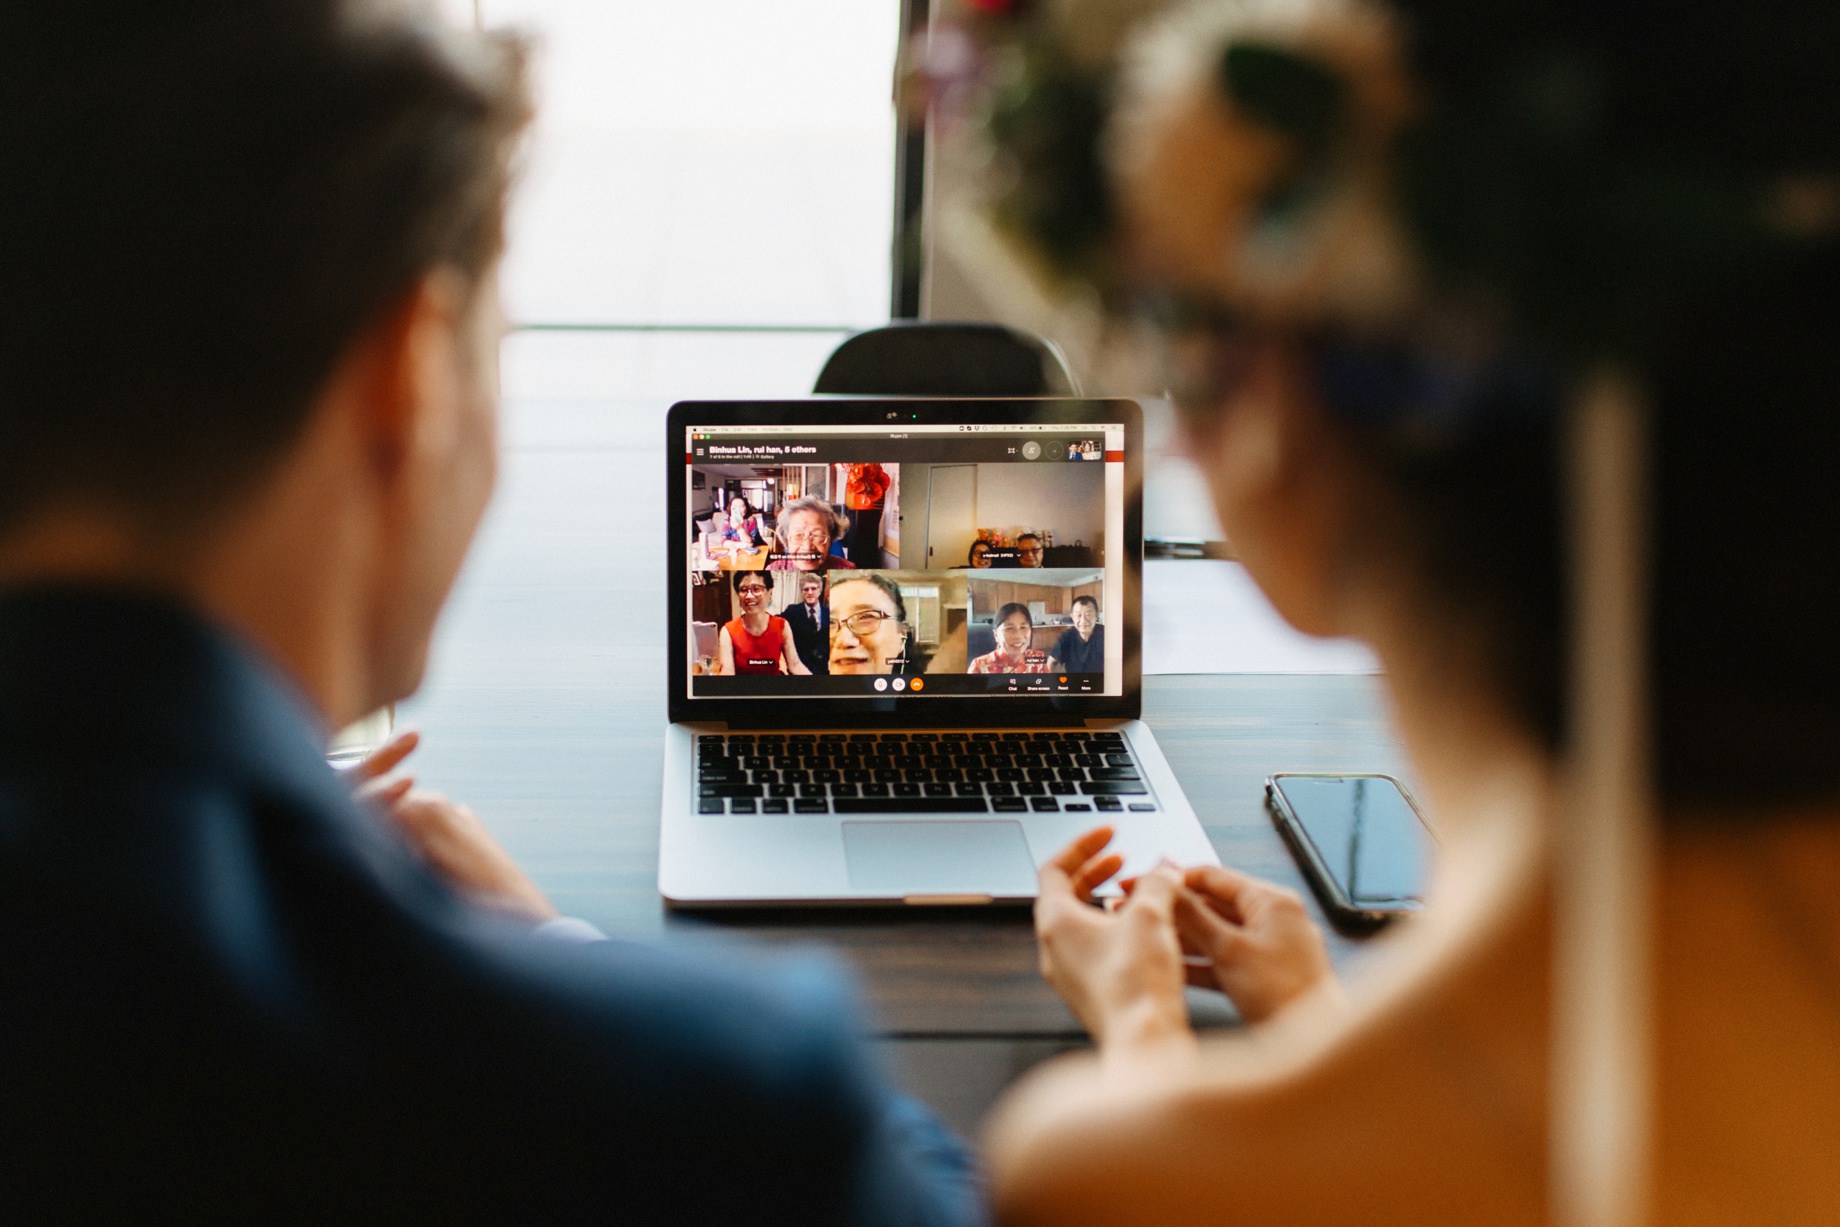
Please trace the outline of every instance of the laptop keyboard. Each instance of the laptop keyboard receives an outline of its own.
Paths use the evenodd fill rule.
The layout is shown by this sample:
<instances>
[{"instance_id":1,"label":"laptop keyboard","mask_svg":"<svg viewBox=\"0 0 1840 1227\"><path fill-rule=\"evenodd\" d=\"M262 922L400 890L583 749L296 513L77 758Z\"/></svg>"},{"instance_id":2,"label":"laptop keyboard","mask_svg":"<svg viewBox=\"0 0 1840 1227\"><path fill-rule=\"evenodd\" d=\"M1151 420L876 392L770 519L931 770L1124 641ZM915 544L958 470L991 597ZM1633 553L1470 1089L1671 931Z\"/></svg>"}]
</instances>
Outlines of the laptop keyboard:
<instances>
[{"instance_id":1,"label":"laptop keyboard","mask_svg":"<svg viewBox=\"0 0 1840 1227\"><path fill-rule=\"evenodd\" d=\"M1093 812L1155 811L1136 759L1120 733L1052 730L1035 732L777 733L700 734L695 740L699 813L823 814Z\"/></svg>"}]
</instances>

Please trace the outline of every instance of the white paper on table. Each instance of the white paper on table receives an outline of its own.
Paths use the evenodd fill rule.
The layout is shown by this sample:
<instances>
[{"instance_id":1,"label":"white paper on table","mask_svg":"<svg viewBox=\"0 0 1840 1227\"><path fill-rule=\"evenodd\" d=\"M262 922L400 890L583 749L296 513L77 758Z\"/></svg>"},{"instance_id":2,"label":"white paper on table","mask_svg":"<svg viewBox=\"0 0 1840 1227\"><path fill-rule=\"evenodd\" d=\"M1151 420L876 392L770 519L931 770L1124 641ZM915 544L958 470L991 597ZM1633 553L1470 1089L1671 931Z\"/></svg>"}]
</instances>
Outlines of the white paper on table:
<instances>
[{"instance_id":1,"label":"white paper on table","mask_svg":"<svg viewBox=\"0 0 1840 1227\"><path fill-rule=\"evenodd\" d=\"M1143 588L1143 674L1220 673L1376 673L1381 668L1369 647L1353 639L1321 639L1297 632L1282 619L1238 563L1199 559L1159 560L1146 561Z\"/></svg>"}]
</instances>

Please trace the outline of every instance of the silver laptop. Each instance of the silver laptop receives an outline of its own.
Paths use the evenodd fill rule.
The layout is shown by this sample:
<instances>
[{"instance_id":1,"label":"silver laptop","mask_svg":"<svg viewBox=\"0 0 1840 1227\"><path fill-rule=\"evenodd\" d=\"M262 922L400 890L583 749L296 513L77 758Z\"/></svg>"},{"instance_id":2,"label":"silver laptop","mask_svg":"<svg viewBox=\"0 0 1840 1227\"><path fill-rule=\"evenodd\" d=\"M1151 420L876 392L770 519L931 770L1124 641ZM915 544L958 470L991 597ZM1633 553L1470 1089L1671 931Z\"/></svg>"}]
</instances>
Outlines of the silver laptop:
<instances>
[{"instance_id":1,"label":"silver laptop","mask_svg":"<svg viewBox=\"0 0 1840 1227\"><path fill-rule=\"evenodd\" d=\"M1140 714L1142 425L1138 405L1124 400L1030 399L978 400L820 398L793 402L679 402L668 413L669 719L664 766L659 891L674 906L1028 902L1035 895L1037 867L1084 830L1111 824L1127 876L1149 870L1166 857L1184 866L1218 859Z\"/></svg>"}]
</instances>

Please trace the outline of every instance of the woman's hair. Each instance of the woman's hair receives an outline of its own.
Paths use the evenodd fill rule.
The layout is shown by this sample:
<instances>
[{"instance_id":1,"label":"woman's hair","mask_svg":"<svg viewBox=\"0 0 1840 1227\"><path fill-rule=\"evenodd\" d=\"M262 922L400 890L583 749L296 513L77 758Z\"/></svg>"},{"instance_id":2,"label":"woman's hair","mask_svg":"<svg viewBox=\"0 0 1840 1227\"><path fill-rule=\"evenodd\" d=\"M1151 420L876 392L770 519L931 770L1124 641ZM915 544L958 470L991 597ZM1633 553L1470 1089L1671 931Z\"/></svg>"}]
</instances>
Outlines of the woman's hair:
<instances>
[{"instance_id":1,"label":"woman's hair","mask_svg":"<svg viewBox=\"0 0 1840 1227\"><path fill-rule=\"evenodd\" d=\"M1389 420L1337 399L1347 371L1330 357L1319 381L1325 404L1359 443L1403 512L1393 523L1376 516L1374 549L1404 560L1453 626L1476 632L1491 682L1548 747L1558 748L1566 724L1567 620L1562 413L1580 372L1609 352L1636 380L1650 407L1648 631L1656 782L1667 804L1748 809L1840 796L1840 572L1833 540L1840 504L1840 154L1828 123L1840 108L1832 66L1806 42L1827 12L1793 0L1748 24L1742 41L1690 21L1654 24L1613 3L1603 12L1406 0L1415 71L1435 105L1420 139L1405 139L1400 165L1447 189L1406 195L1401 207L1441 284L1489 286L1514 304L1518 356L1546 378L1483 380L1457 421ZM1506 132L1529 97L1513 90L1542 59L1580 72L1568 95L1597 109L1573 120L1595 125L1587 152L1517 145L1489 169L1427 164L1492 118ZM1578 347L1561 318L1569 301L1604 314L1594 325L1615 342L1593 351ZM1507 174L1524 187L1511 218L1490 210L1481 174ZM1642 227L1626 234L1594 210L1616 207ZM1599 309L1588 301L1601 285L1617 302Z\"/></svg>"},{"instance_id":2,"label":"woman's hair","mask_svg":"<svg viewBox=\"0 0 1840 1227\"><path fill-rule=\"evenodd\" d=\"M744 580L750 577L757 577L764 583L770 594L774 587L772 578L765 572L758 570L750 570L739 569L729 572L731 588L734 593L739 595Z\"/></svg>"},{"instance_id":3,"label":"woman's hair","mask_svg":"<svg viewBox=\"0 0 1840 1227\"><path fill-rule=\"evenodd\" d=\"M776 519L774 535L783 552L786 548L785 532L789 519L797 513L808 512L818 516L826 528L833 543L841 539L848 524L847 520L828 503L815 497L806 496L786 503L780 510Z\"/></svg>"},{"instance_id":4,"label":"woman's hair","mask_svg":"<svg viewBox=\"0 0 1840 1227\"><path fill-rule=\"evenodd\" d=\"M905 629L907 625L907 610L898 586L886 576L875 572L861 571L833 576L831 584L832 591L851 583L865 583L873 585L888 598L895 616Z\"/></svg>"},{"instance_id":5,"label":"woman's hair","mask_svg":"<svg viewBox=\"0 0 1840 1227\"><path fill-rule=\"evenodd\" d=\"M1648 389L1655 405L1650 596L1650 656L1658 777L1670 797L1711 802L1784 803L1840 797L1840 595L1834 536L1840 522L1840 347L1840 249L1709 286L1702 301L1684 305L1651 352Z\"/></svg>"},{"instance_id":6,"label":"woman's hair","mask_svg":"<svg viewBox=\"0 0 1840 1227\"><path fill-rule=\"evenodd\" d=\"M1018 602L1008 602L997 609L992 622L993 629L1002 626L1013 614L1020 614L1031 628L1033 627L1032 617L1027 606Z\"/></svg>"},{"instance_id":7,"label":"woman's hair","mask_svg":"<svg viewBox=\"0 0 1840 1227\"><path fill-rule=\"evenodd\" d=\"M830 596L834 604L836 590L849 584L864 583L874 586L887 598L905 639L904 652L906 663L903 673L923 673L931 654L924 652L916 641L899 587L885 575L868 571L854 571L833 575L830 586Z\"/></svg>"},{"instance_id":8,"label":"woman's hair","mask_svg":"<svg viewBox=\"0 0 1840 1227\"><path fill-rule=\"evenodd\" d=\"M993 221L1089 300L1149 322L1166 343L1172 397L1199 415L1223 403L1264 343L1284 344L1325 413L1368 460L1348 566L1381 566L1412 593L1451 670L1474 670L1550 748L1567 730L1566 418L1591 380L1614 374L1646 401L1650 447L1649 652L1657 785L1675 810L1840 798L1840 575L1830 538L1840 518L1840 146L1831 0L1780 0L1725 22L1639 3L1441 0L1303 4L1288 0L1203 0L1101 21L1011 4L1001 28L1013 32L985 83ZM1219 166L1178 163L1193 148L1218 149Z\"/></svg>"},{"instance_id":9,"label":"woman's hair","mask_svg":"<svg viewBox=\"0 0 1840 1227\"><path fill-rule=\"evenodd\" d=\"M966 561L968 565L974 565L980 551L987 554L991 547L987 541L979 539L972 542L967 551Z\"/></svg>"}]
</instances>

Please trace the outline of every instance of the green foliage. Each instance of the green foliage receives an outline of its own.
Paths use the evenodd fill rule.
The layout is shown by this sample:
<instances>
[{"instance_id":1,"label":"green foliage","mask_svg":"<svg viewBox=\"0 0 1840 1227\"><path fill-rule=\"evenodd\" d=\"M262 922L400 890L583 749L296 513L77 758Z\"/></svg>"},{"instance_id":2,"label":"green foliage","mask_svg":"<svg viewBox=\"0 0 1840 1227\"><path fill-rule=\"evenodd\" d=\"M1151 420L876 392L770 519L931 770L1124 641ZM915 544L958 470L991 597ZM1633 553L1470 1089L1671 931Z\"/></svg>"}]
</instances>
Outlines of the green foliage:
<instances>
[{"instance_id":1,"label":"green foliage","mask_svg":"<svg viewBox=\"0 0 1840 1227\"><path fill-rule=\"evenodd\" d=\"M1246 41L1229 43L1220 58L1220 76L1222 91L1239 112L1279 132L1292 141L1305 160L1319 160L1347 125L1348 85L1339 75L1313 58L1276 46Z\"/></svg>"},{"instance_id":2,"label":"green foliage","mask_svg":"<svg viewBox=\"0 0 1840 1227\"><path fill-rule=\"evenodd\" d=\"M1015 68L992 95L987 121L989 136L997 150L1003 187L993 205L998 220L1033 246L1055 276L1086 281L1101 280L1107 262L1105 248L1115 224L1114 202L1100 153L1110 79L1079 67L1051 46L1019 47Z\"/></svg>"}]
</instances>

